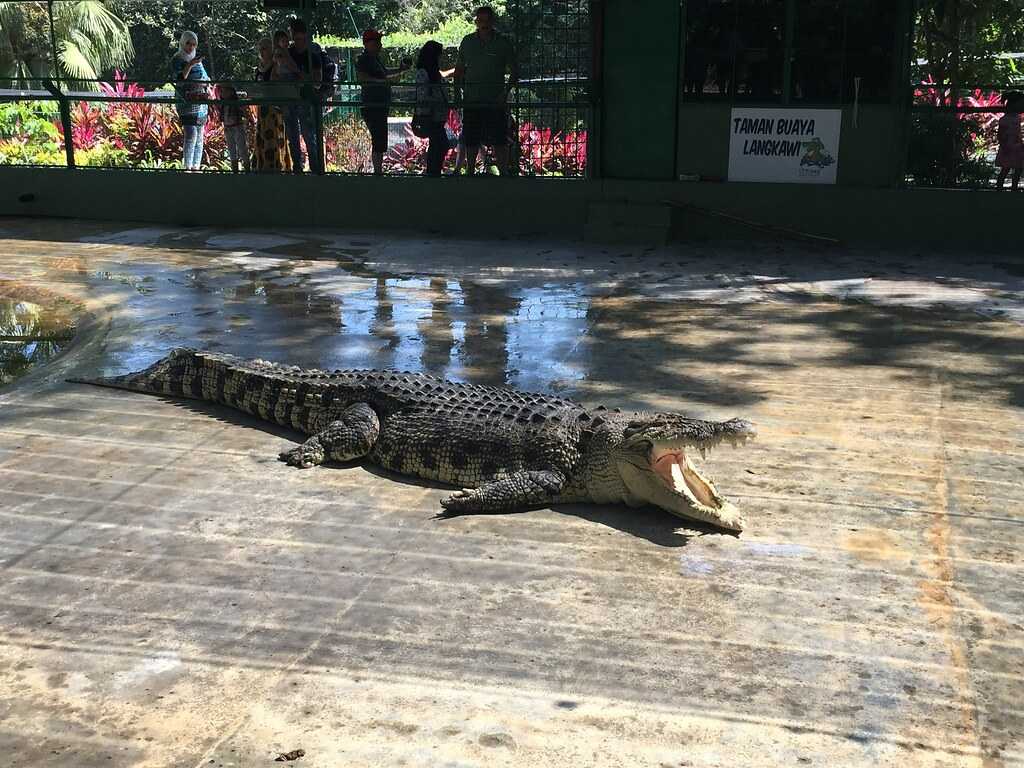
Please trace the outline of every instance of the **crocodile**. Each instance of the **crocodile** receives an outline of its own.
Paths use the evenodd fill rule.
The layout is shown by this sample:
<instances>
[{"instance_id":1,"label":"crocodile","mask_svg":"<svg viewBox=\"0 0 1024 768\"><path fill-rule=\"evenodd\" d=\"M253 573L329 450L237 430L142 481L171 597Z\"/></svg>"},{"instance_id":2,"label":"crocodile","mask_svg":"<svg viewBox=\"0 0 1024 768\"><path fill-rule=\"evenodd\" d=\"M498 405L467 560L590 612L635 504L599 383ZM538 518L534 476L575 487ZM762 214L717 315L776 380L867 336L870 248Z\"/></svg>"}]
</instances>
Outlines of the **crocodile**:
<instances>
[{"instance_id":1,"label":"crocodile","mask_svg":"<svg viewBox=\"0 0 1024 768\"><path fill-rule=\"evenodd\" d=\"M388 470L460 488L442 500L440 516L510 512L561 503L655 505L677 516L734 531L743 530L742 515L694 465L692 457L724 442L740 445L756 435L753 426L746 420L708 421L665 412L626 412L601 406L591 408L563 398L502 387L453 382L430 374L387 370L318 370L179 347L144 370L118 376L73 381L177 398L191 398L221 404L311 436L300 445L280 453L279 459L296 468L311 468L326 461L345 462L364 460Z\"/></svg>"}]
</instances>

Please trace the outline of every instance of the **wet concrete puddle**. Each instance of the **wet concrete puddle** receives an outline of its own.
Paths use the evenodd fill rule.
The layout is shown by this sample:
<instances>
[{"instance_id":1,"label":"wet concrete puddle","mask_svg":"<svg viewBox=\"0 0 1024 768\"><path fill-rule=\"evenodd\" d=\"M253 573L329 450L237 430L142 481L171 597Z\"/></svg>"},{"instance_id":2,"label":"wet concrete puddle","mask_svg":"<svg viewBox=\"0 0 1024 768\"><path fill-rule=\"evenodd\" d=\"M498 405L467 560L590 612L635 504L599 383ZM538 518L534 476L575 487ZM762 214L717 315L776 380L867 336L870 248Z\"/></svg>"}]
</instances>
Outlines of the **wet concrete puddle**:
<instances>
[{"instance_id":1,"label":"wet concrete puddle","mask_svg":"<svg viewBox=\"0 0 1024 768\"><path fill-rule=\"evenodd\" d=\"M0 388L7 386L36 367L52 359L70 344L76 333L75 317L77 313L73 302L58 296L6 281L0 281Z\"/></svg>"},{"instance_id":2,"label":"wet concrete puddle","mask_svg":"<svg viewBox=\"0 0 1024 768\"><path fill-rule=\"evenodd\" d=\"M545 282L537 285L492 285L445 276L369 270L353 259L355 249L329 259L257 254L210 253L206 264L191 260L186 264L142 262L91 265L87 281L97 294L116 293L102 303L127 323L117 323L106 347L106 375L142 368L179 345L328 369L374 367L434 373L452 379L513 386L535 390L564 390L585 377L584 352L579 345L591 322L592 298L581 284Z\"/></svg>"},{"instance_id":3,"label":"wet concrete puddle","mask_svg":"<svg viewBox=\"0 0 1024 768\"><path fill-rule=\"evenodd\" d=\"M309 765L697 765L991 766L1021 764L1021 442L1024 399L1024 284L1009 265L840 251L821 254L773 247L666 248L647 254L575 245L342 234L253 233L26 220L7 222L0 252L0 316L5 377L34 370L0 393L0 701L9 761L19 765L257 765L301 748ZM739 451L717 450L699 463L748 517L740 538L692 527L658 510L581 504L517 514L434 519L445 490L345 465L298 473L275 458L296 438L236 414L63 382L66 376L112 375L144 367L181 345L320 368L396 368L571 397L589 405L672 410L709 418L749 417L759 438Z\"/></svg>"}]
</instances>

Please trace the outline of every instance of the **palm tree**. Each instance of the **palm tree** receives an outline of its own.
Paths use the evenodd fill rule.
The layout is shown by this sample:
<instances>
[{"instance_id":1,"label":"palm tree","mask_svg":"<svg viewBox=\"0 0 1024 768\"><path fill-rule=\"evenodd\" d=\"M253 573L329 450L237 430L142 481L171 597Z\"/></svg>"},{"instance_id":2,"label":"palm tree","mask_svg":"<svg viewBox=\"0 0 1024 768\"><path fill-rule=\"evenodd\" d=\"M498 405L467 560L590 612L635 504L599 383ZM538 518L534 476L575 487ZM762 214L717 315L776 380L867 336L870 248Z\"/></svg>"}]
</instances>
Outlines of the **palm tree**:
<instances>
[{"instance_id":1,"label":"palm tree","mask_svg":"<svg viewBox=\"0 0 1024 768\"><path fill-rule=\"evenodd\" d=\"M103 72L115 68L125 68L135 57L128 26L100 0L62 0L53 4L54 37L60 77L84 81L97 80ZM0 77L24 81L29 78L54 75L47 2L38 0L34 2L0 2ZM96 89L97 83L83 83L84 87Z\"/></svg>"}]
</instances>

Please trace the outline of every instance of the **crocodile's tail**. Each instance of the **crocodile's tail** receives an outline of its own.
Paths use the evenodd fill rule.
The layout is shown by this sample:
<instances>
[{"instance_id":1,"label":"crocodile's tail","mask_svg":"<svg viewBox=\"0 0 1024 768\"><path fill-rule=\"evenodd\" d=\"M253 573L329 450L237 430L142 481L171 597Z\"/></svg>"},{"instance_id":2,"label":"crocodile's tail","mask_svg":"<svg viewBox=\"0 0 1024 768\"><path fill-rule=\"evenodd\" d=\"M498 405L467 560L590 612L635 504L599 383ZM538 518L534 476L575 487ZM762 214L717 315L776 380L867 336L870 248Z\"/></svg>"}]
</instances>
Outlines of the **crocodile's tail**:
<instances>
[{"instance_id":1,"label":"crocodile's tail","mask_svg":"<svg viewBox=\"0 0 1024 768\"><path fill-rule=\"evenodd\" d=\"M308 407L295 403L295 386L286 386L293 381L298 368L281 366L262 360L244 360L231 355L178 348L143 370L119 376L90 379L68 379L74 382L171 397L196 399L228 406L287 427L305 431L319 400L313 397Z\"/></svg>"},{"instance_id":2,"label":"crocodile's tail","mask_svg":"<svg viewBox=\"0 0 1024 768\"><path fill-rule=\"evenodd\" d=\"M204 393L203 380L209 382L211 374L216 375L218 366L226 367L229 363L225 356L204 353L188 348L178 348L143 370L119 376L88 379L68 378L69 382L80 383L160 395L217 401L216 393L207 386Z\"/></svg>"}]
</instances>

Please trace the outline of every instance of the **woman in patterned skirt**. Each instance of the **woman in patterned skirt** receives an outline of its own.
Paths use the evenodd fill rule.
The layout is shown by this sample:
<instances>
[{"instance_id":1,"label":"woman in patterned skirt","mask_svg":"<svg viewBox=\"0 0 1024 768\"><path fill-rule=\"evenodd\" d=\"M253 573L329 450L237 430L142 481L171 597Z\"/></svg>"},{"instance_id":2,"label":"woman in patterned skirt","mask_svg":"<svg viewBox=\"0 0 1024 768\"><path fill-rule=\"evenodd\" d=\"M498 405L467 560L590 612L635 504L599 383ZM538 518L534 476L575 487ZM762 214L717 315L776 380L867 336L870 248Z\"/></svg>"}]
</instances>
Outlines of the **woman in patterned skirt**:
<instances>
[{"instance_id":1,"label":"woman in patterned skirt","mask_svg":"<svg viewBox=\"0 0 1024 768\"><path fill-rule=\"evenodd\" d=\"M281 108L272 104L258 104L258 111L252 168L257 171L266 172L283 172L292 170L287 145L283 114ZM277 79L273 55L274 51L273 43L270 38L264 38L259 43L258 47L260 62L256 69L255 78L256 82L265 82Z\"/></svg>"}]
</instances>

